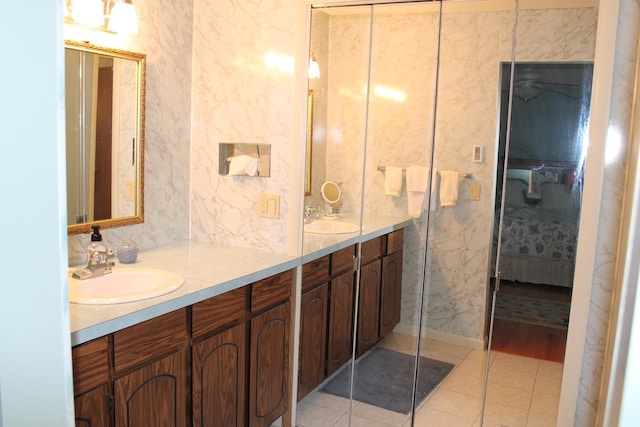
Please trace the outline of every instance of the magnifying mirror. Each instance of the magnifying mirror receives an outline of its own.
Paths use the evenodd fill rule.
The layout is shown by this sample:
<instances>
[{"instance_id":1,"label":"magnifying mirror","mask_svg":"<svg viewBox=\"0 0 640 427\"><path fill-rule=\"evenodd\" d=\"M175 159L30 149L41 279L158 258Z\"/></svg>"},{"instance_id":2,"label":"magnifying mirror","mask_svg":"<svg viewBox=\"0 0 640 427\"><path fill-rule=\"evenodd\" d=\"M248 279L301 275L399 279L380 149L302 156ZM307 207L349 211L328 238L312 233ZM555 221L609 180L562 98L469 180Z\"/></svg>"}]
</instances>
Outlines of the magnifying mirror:
<instances>
[{"instance_id":1,"label":"magnifying mirror","mask_svg":"<svg viewBox=\"0 0 640 427\"><path fill-rule=\"evenodd\" d=\"M339 201L341 196L341 191L339 186L335 182L331 181L326 181L321 188L321 193L323 198L327 204L327 214L324 216L331 217L337 217L333 212L333 205Z\"/></svg>"}]
</instances>

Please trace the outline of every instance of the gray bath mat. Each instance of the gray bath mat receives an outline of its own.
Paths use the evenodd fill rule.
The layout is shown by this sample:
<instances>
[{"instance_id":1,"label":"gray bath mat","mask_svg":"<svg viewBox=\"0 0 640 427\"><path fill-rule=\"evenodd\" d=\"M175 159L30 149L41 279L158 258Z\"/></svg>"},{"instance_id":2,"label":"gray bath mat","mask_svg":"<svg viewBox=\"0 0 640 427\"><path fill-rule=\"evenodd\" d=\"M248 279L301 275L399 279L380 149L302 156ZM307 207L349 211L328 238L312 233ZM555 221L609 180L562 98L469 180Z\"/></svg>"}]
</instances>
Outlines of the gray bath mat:
<instances>
[{"instance_id":1,"label":"gray bath mat","mask_svg":"<svg viewBox=\"0 0 640 427\"><path fill-rule=\"evenodd\" d=\"M356 362L355 373L354 400L369 404L396 412L407 414L411 411L411 397L415 357L383 348L378 348ZM454 366L448 363L421 357L420 364L418 386L416 397L416 406L447 376ZM335 377L320 390L324 392L343 397L349 398L349 391L351 370L348 365Z\"/></svg>"}]
</instances>

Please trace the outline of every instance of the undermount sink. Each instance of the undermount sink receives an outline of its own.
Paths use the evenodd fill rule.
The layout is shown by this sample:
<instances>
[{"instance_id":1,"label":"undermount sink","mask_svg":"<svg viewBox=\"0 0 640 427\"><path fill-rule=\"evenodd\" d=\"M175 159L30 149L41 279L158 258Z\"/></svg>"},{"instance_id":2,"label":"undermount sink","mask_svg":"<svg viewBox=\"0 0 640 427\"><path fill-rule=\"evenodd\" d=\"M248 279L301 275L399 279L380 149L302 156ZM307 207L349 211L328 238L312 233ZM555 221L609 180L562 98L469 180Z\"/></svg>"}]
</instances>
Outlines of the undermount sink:
<instances>
[{"instance_id":1,"label":"undermount sink","mask_svg":"<svg viewBox=\"0 0 640 427\"><path fill-rule=\"evenodd\" d=\"M115 267L110 274L82 280L69 277L69 299L71 303L82 304L115 304L138 301L168 294L180 288L184 283L183 277L170 272L156 269L140 268L121 268Z\"/></svg>"},{"instance_id":2,"label":"undermount sink","mask_svg":"<svg viewBox=\"0 0 640 427\"><path fill-rule=\"evenodd\" d=\"M356 232L360 230L360 227L356 224L339 220L322 220L320 219L304 225L304 232L315 234L343 234Z\"/></svg>"}]
</instances>

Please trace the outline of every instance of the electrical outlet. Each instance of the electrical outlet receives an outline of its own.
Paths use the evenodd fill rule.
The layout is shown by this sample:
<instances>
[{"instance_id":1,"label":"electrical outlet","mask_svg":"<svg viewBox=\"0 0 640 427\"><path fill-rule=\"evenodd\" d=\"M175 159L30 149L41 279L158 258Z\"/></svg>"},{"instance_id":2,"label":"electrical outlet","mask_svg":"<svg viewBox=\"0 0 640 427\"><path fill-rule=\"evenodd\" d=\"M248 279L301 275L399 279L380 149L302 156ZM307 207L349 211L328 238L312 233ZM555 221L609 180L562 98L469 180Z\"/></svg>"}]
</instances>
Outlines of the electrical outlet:
<instances>
[{"instance_id":1,"label":"electrical outlet","mask_svg":"<svg viewBox=\"0 0 640 427\"><path fill-rule=\"evenodd\" d=\"M258 216L270 218L279 218L279 195L273 194L260 193L258 200L257 210Z\"/></svg>"}]
</instances>

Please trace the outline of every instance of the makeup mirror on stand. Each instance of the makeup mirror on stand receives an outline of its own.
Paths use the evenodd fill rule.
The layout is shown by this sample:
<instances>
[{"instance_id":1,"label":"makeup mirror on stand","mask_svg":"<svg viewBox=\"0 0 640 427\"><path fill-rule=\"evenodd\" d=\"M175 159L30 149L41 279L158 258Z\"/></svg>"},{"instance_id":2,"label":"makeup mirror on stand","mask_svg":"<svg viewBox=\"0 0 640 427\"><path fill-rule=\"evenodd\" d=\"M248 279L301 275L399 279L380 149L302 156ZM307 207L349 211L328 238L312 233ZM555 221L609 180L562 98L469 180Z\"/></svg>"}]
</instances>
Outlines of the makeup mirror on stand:
<instances>
[{"instance_id":1,"label":"makeup mirror on stand","mask_svg":"<svg viewBox=\"0 0 640 427\"><path fill-rule=\"evenodd\" d=\"M325 217L332 219L337 218L337 214L334 211L334 207L336 203L340 200L341 195L341 191L339 186L335 182L331 181L326 181L321 188L321 194L327 205Z\"/></svg>"}]
</instances>

